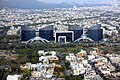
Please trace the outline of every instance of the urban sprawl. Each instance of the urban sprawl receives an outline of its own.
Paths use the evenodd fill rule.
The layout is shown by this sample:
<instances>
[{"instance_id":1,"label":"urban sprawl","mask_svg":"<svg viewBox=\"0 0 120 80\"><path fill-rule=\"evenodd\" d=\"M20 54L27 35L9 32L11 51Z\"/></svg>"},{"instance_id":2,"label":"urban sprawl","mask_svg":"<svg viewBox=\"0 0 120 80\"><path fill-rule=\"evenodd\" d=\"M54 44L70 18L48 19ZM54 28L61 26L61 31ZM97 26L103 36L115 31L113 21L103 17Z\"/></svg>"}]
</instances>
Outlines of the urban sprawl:
<instances>
[{"instance_id":1,"label":"urban sprawl","mask_svg":"<svg viewBox=\"0 0 120 80\"><path fill-rule=\"evenodd\" d=\"M4 8L0 9L0 80L120 80L120 23L120 8L117 6L105 6L83 7L78 7L74 6L73 8L66 8L44 9L16 9Z\"/></svg>"}]
</instances>

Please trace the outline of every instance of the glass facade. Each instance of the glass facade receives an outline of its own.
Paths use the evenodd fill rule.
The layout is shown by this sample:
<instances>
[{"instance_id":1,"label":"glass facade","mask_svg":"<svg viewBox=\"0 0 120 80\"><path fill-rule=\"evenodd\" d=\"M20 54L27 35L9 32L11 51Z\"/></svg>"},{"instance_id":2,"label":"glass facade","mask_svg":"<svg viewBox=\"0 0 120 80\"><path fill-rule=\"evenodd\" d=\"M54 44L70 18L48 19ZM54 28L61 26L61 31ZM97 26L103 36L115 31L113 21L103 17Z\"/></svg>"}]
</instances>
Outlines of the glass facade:
<instances>
[{"instance_id":1,"label":"glass facade","mask_svg":"<svg viewBox=\"0 0 120 80\"><path fill-rule=\"evenodd\" d=\"M82 33L83 35L83 30L72 30L74 33L74 40L76 40L81 37Z\"/></svg>"},{"instance_id":2,"label":"glass facade","mask_svg":"<svg viewBox=\"0 0 120 80\"><path fill-rule=\"evenodd\" d=\"M73 31L74 33L74 40L76 40L81 37L81 36L83 33L83 29L78 25L71 25L73 26L69 26L69 31Z\"/></svg>"},{"instance_id":3,"label":"glass facade","mask_svg":"<svg viewBox=\"0 0 120 80\"><path fill-rule=\"evenodd\" d=\"M39 30L39 37L46 39L49 41L54 40L53 35L53 30L41 30L43 29Z\"/></svg>"},{"instance_id":4,"label":"glass facade","mask_svg":"<svg viewBox=\"0 0 120 80\"><path fill-rule=\"evenodd\" d=\"M88 33L87 31L88 35L88 37L95 41L101 41L103 38L103 30L101 29L88 29Z\"/></svg>"},{"instance_id":5,"label":"glass facade","mask_svg":"<svg viewBox=\"0 0 120 80\"><path fill-rule=\"evenodd\" d=\"M35 30L22 30L21 33L21 41L27 41L35 37L36 37L36 35Z\"/></svg>"}]
</instances>

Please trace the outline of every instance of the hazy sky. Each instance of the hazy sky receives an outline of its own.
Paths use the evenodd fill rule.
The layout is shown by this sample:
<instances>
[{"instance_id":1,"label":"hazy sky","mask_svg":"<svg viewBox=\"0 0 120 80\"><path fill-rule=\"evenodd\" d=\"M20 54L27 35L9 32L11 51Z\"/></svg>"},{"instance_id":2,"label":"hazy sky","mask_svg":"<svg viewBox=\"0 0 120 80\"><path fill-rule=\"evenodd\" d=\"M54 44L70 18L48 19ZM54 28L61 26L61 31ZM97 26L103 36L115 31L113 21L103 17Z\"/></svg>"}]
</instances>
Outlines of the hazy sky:
<instances>
[{"instance_id":1,"label":"hazy sky","mask_svg":"<svg viewBox=\"0 0 120 80\"><path fill-rule=\"evenodd\" d=\"M40 1L50 3L54 3L67 2L94 2L103 1L105 0L38 0Z\"/></svg>"}]
</instances>

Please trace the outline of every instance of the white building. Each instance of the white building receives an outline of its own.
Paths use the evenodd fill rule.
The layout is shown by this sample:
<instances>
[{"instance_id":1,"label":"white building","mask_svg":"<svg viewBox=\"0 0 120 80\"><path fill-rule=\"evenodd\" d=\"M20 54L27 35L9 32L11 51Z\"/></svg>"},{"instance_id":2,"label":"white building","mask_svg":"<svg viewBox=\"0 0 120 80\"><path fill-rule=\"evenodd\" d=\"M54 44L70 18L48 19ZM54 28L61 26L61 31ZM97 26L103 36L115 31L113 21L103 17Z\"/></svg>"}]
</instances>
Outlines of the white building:
<instances>
[{"instance_id":1,"label":"white building","mask_svg":"<svg viewBox=\"0 0 120 80\"><path fill-rule=\"evenodd\" d=\"M38 52L39 56L44 55L44 50L39 50Z\"/></svg>"},{"instance_id":2,"label":"white building","mask_svg":"<svg viewBox=\"0 0 120 80\"><path fill-rule=\"evenodd\" d=\"M41 77L42 73L38 71L35 71L31 72L32 77Z\"/></svg>"},{"instance_id":3,"label":"white building","mask_svg":"<svg viewBox=\"0 0 120 80\"><path fill-rule=\"evenodd\" d=\"M8 75L7 78L7 80L21 80L22 76L23 75Z\"/></svg>"},{"instance_id":4,"label":"white building","mask_svg":"<svg viewBox=\"0 0 120 80\"><path fill-rule=\"evenodd\" d=\"M105 66L100 66L99 69L103 74L110 74L110 72L111 70Z\"/></svg>"},{"instance_id":5,"label":"white building","mask_svg":"<svg viewBox=\"0 0 120 80\"><path fill-rule=\"evenodd\" d=\"M71 61L70 65L73 71L73 75L75 75L84 74L86 69L82 63L72 62Z\"/></svg>"},{"instance_id":6,"label":"white building","mask_svg":"<svg viewBox=\"0 0 120 80\"><path fill-rule=\"evenodd\" d=\"M95 56L93 55L88 55L88 60L91 60L95 58Z\"/></svg>"},{"instance_id":7,"label":"white building","mask_svg":"<svg viewBox=\"0 0 120 80\"><path fill-rule=\"evenodd\" d=\"M76 56L72 53L70 53L69 56L66 56L66 60L69 61L77 59L76 58Z\"/></svg>"}]
</instances>

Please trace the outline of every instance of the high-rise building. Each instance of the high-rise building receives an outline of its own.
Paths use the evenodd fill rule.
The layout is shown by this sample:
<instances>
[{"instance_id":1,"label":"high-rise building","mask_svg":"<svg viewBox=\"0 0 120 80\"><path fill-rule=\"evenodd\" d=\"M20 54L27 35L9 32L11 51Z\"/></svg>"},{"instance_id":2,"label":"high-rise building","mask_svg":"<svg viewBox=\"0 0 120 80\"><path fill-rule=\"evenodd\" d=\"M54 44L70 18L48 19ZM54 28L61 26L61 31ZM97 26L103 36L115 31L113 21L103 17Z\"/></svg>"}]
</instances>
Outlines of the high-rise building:
<instances>
[{"instance_id":1,"label":"high-rise building","mask_svg":"<svg viewBox=\"0 0 120 80\"><path fill-rule=\"evenodd\" d=\"M22 30L21 33L21 40L23 41L27 41L35 37L36 37L35 30Z\"/></svg>"},{"instance_id":2,"label":"high-rise building","mask_svg":"<svg viewBox=\"0 0 120 80\"><path fill-rule=\"evenodd\" d=\"M52 25L50 25L46 27L39 30L39 37L43 38L49 41L50 41L54 40L53 33L54 35L53 31L54 29Z\"/></svg>"},{"instance_id":3,"label":"high-rise building","mask_svg":"<svg viewBox=\"0 0 120 80\"><path fill-rule=\"evenodd\" d=\"M73 31L74 33L74 40L76 40L81 37L82 33L83 35L83 30L80 26L76 25L71 25L73 26L69 26L69 31Z\"/></svg>"},{"instance_id":4,"label":"high-rise building","mask_svg":"<svg viewBox=\"0 0 120 80\"><path fill-rule=\"evenodd\" d=\"M94 41L101 41L103 38L103 28L102 30L101 25L95 25L97 26L90 27L87 32L88 35L86 35Z\"/></svg>"},{"instance_id":5,"label":"high-rise building","mask_svg":"<svg viewBox=\"0 0 120 80\"><path fill-rule=\"evenodd\" d=\"M101 25L98 25L91 27L87 30L87 35L84 29L76 25L72 26L69 26L68 31L54 31L54 27L51 25L50 25L46 27L41 29L38 31L38 35L36 37L37 30L31 29L26 28L21 30L21 41L32 42L37 40L38 42L38 40L44 42L44 43L47 42L53 41L57 42L61 42L63 43L75 41L75 42L79 42L79 41L87 39L87 40L94 41L101 41L103 38L103 28L102 30Z\"/></svg>"},{"instance_id":6,"label":"high-rise building","mask_svg":"<svg viewBox=\"0 0 120 80\"><path fill-rule=\"evenodd\" d=\"M27 41L35 37L36 37L36 33L34 29L29 28L25 26L22 26L21 29L21 41Z\"/></svg>"}]
</instances>

